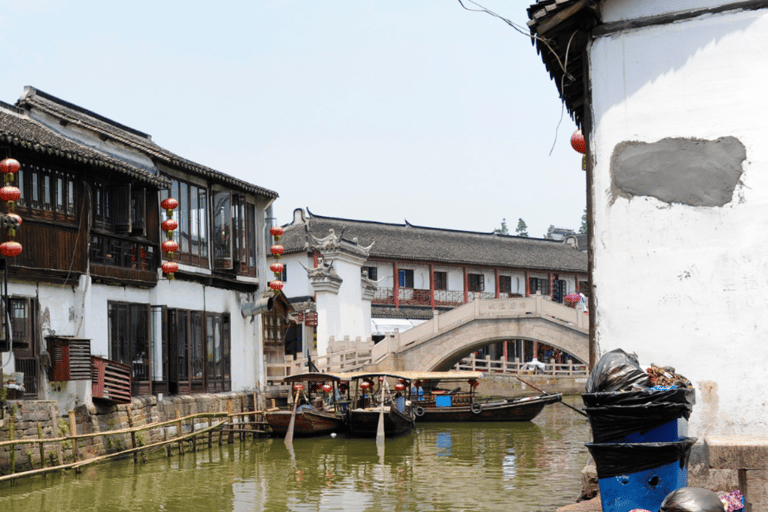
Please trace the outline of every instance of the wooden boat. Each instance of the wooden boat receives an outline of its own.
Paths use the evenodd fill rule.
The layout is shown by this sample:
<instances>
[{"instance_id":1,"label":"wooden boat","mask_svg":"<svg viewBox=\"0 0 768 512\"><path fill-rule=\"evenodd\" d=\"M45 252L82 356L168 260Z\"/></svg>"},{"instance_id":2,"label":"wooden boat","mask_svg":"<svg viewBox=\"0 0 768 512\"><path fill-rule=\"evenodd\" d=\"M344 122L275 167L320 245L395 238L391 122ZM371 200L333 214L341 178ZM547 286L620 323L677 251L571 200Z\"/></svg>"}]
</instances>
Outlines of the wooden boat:
<instances>
[{"instance_id":1,"label":"wooden boat","mask_svg":"<svg viewBox=\"0 0 768 512\"><path fill-rule=\"evenodd\" d=\"M338 388L339 377L331 374L312 372L299 374L284 378L283 382L291 384L292 390L295 384L301 383L303 387L299 392L299 404L296 411L294 426L294 437L306 437L346 431L345 416L344 411L346 404L339 400L340 395ZM292 413L292 407L286 409L266 410L265 415L265 420L269 425L274 436L285 437L289 426ZM325 385L330 386L330 391L322 390Z\"/></svg>"},{"instance_id":2,"label":"wooden boat","mask_svg":"<svg viewBox=\"0 0 768 512\"><path fill-rule=\"evenodd\" d=\"M384 418L384 436L389 437L397 436L409 433L415 424L410 399L411 382L408 378L396 373L359 373L340 376L349 382L350 406L347 412L347 424L349 431L353 435L363 437L377 437L379 419L383 408Z\"/></svg>"},{"instance_id":3,"label":"wooden boat","mask_svg":"<svg viewBox=\"0 0 768 512\"><path fill-rule=\"evenodd\" d=\"M415 387L420 390L413 403L413 410L417 422L482 422L505 421L531 421L541 412L546 405L561 401L561 394L545 394L521 398L480 401L474 392L482 377L482 372L453 372L421 372L414 381ZM454 384L465 384L451 389L437 387L442 384L448 388L452 388Z\"/></svg>"}]
</instances>

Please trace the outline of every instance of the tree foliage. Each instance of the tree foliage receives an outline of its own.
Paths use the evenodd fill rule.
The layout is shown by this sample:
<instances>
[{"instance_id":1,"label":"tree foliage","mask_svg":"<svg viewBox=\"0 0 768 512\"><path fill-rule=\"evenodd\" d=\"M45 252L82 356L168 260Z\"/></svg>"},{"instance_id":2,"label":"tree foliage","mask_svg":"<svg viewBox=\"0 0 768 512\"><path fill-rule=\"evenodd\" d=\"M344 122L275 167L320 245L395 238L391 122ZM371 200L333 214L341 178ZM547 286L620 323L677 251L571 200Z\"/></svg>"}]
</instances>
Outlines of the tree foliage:
<instances>
[{"instance_id":1,"label":"tree foliage","mask_svg":"<svg viewBox=\"0 0 768 512\"><path fill-rule=\"evenodd\" d=\"M527 228L528 229L527 225L523 219L519 217L519 220L515 231L516 231L517 236L526 237L530 236L528 234Z\"/></svg>"},{"instance_id":2,"label":"tree foliage","mask_svg":"<svg viewBox=\"0 0 768 512\"><path fill-rule=\"evenodd\" d=\"M581 219L581 226L579 230L580 235L581 234L587 234L588 225L587 224L587 210L585 206L584 212Z\"/></svg>"},{"instance_id":3,"label":"tree foliage","mask_svg":"<svg viewBox=\"0 0 768 512\"><path fill-rule=\"evenodd\" d=\"M504 235L508 235L509 233L505 217L501 222L501 226L493 231L494 234Z\"/></svg>"}]
</instances>

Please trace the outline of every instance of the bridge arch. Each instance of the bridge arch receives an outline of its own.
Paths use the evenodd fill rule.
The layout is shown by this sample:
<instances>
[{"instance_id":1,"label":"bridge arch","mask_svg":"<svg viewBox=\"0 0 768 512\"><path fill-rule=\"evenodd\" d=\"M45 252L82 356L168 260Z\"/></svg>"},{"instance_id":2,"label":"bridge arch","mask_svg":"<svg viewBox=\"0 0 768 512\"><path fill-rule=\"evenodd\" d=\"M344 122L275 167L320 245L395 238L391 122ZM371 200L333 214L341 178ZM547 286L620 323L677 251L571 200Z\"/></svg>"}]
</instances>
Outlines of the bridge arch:
<instances>
[{"instance_id":1,"label":"bridge arch","mask_svg":"<svg viewBox=\"0 0 768 512\"><path fill-rule=\"evenodd\" d=\"M410 370L439 371L451 368L469 353L494 342L517 339L535 341L555 347L585 362L589 360L588 341L588 318L583 313L536 296L528 298L502 299L481 299L455 309L413 329L382 341L374 347L373 361L380 364L388 359L399 368Z\"/></svg>"}]
</instances>

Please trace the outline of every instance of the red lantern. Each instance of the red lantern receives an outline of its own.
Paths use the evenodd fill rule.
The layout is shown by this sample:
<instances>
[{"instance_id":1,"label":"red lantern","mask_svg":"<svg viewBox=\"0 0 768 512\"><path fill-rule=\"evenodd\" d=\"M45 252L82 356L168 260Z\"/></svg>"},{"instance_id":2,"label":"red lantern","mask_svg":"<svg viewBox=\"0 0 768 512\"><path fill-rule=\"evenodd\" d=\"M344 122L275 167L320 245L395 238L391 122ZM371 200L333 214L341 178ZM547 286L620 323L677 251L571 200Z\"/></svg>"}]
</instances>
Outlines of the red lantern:
<instances>
[{"instance_id":1,"label":"red lantern","mask_svg":"<svg viewBox=\"0 0 768 512\"><path fill-rule=\"evenodd\" d=\"M0 198L4 201L17 201L20 197L21 193L20 189L14 186L8 185L0 188Z\"/></svg>"},{"instance_id":2,"label":"red lantern","mask_svg":"<svg viewBox=\"0 0 768 512\"><path fill-rule=\"evenodd\" d=\"M405 389L405 385L401 383L399 383L395 385L395 389L399 391L403 391Z\"/></svg>"},{"instance_id":3,"label":"red lantern","mask_svg":"<svg viewBox=\"0 0 768 512\"><path fill-rule=\"evenodd\" d=\"M322 386L322 390L326 393L330 393L332 390L333 389L331 385L329 384L325 384Z\"/></svg>"},{"instance_id":4,"label":"red lantern","mask_svg":"<svg viewBox=\"0 0 768 512\"><path fill-rule=\"evenodd\" d=\"M275 273L281 273L284 269L284 265L280 263L272 263L270 266L270 270Z\"/></svg>"},{"instance_id":5,"label":"red lantern","mask_svg":"<svg viewBox=\"0 0 768 512\"><path fill-rule=\"evenodd\" d=\"M179 248L179 247L178 243L172 240L167 240L162 243L161 247L164 252L176 252Z\"/></svg>"},{"instance_id":6,"label":"red lantern","mask_svg":"<svg viewBox=\"0 0 768 512\"><path fill-rule=\"evenodd\" d=\"M296 391L300 391L304 389L304 387L303 385L299 383L300 384L295 384L293 389Z\"/></svg>"},{"instance_id":7,"label":"red lantern","mask_svg":"<svg viewBox=\"0 0 768 512\"><path fill-rule=\"evenodd\" d=\"M162 267L161 267L163 272L167 274L172 274L178 271L179 268L178 263L172 261L168 261L163 263Z\"/></svg>"},{"instance_id":8,"label":"red lantern","mask_svg":"<svg viewBox=\"0 0 768 512\"><path fill-rule=\"evenodd\" d=\"M369 388L371 387L371 383L368 381L364 381L360 384L360 388L364 389L364 390Z\"/></svg>"},{"instance_id":9,"label":"red lantern","mask_svg":"<svg viewBox=\"0 0 768 512\"><path fill-rule=\"evenodd\" d=\"M475 387L479 386L479 382L475 379L469 379L468 382L470 385L470 386L474 388Z\"/></svg>"},{"instance_id":10,"label":"red lantern","mask_svg":"<svg viewBox=\"0 0 768 512\"><path fill-rule=\"evenodd\" d=\"M170 197L165 199L161 202L161 207L166 210L175 210L178 206L178 201L175 199Z\"/></svg>"},{"instance_id":11,"label":"red lantern","mask_svg":"<svg viewBox=\"0 0 768 512\"><path fill-rule=\"evenodd\" d=\"M170 231L174 230L178 227L178 223L175 219L169 218L165 220L164 220L161 225L163 231Z\"/></svg>"},{"instance_id":12,"label":"red lantern","mask_svg":"<svg viewBox=\"0 0 768 512\"><path fill-rule=\"evenodd\" d=\"M570 141L572 146L574 150L582 154L586 154L586 144L584 136L581 130L577 129L572 135Z\"/></svg>"},{"instance_id":13,"label":"red lantern","mask_svg":"<svg viewBox=\"0 0 768 512\"><path fill-rule=\"evenodd\" d=\"M14 257L19 255L22 251L22 246L19 242L13 241L7 241L0 244L0 253L7 257Z\"/></svg>"},{"instance_id":14,"label":"red lantern","mask_svg":"<svg viewBox=\"0 0 768 512\"><path fill-rule=\"evenodd\" d=\"M16 160L12 158L6 158L0 162L0 173L4 174L11 173L15 173L19 171L20 167L20 163Z\"/></svg>"},{"instance_id":15,"label":"red lantern","mask_svg":"<svg viewBox=\"0 0 768 512\"><path fill-rule=\"evenodd\" d=\"M274 255L281 255L283 254L285 249L282 245L272 245L270 248L271 253Z\"/></svg>"},{"instance_id":16,"label":"red lantern","mask_svg":"<svg viewBox=\"0 0 768 512\"><path fill-rule=\"evenodd\" d=\"M275 226L270 229L270 233L272 236L279 237L283 235L284 234L284 230L283 228L279 226Z\"/></svg>"},{"instance_id":17,"label":"red lantern","mask_svg":"<svg viewBox=\"0 0 768 512\"><path fill-rule=\"evenodd\" d=\"M283 282L278 280L274 280L269 283L269 287L275 291L281 291L284 285Z\"/></svg>"}]
</instances>

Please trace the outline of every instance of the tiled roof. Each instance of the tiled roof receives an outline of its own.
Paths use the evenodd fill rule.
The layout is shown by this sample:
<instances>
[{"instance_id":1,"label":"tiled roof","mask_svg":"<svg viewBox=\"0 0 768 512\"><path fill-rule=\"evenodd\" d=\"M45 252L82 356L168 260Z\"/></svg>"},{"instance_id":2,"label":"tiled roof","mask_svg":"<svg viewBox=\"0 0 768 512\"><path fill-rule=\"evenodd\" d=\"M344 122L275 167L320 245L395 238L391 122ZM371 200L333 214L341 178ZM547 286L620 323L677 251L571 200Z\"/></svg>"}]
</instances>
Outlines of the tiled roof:
<instances>
[{"instance_id":1,"label":"tiled roof","mask_svg":"<svg viewBox=\"0 0 768 512\"><path fill-rule=\"evenodd\" d=\"M470 265L587 273L587 255L575 248L560 241L423 227L408 224L392 224L317 216L310 213L305 224L298 222L286 226L281 242L288 254L303 251L310 240L306 227L311 235L320 238L328 235L330 229L350 242L356 238L358 243L364 247L374 243L369 257L462 265Z\"/></svg>"},{"instance_id":2,"label":"tiled roof","mask_svg":"<svg viewBox=\"0 0 768 512\"><path fill-rule=\"evenodd\" d=\"M150 183L160 188L166 188L170 185L167 179L155 175L142 168L111 156L95 149L75 142L58 134L39 123L25 116L15 107L0 103L0 144L7 144L39 153L54 156L62 159L102 168L128 175L132 178L143 182Z\"/></svg>"},{"instance_id":3,"label":"tiled roof","mask_svg":"<svg viewBox=\"0 0 768 512\"><path fill-rule=\"evenodd\" d=\"M183 158L155 144L147 134L120 124L73 104L69 103L49 94L28 86L16 105L21 108L37 109L65 122L74 123L88 128L106 138L110 138L130 147L136 148L150 157L166 164L184 171L200 175L208 179L239 188L252 193L272 198L279 197L276 192L262 188Z\"/></svg>"},{"instance_id":4,"label":"tiled roof","mask_svg":"<svg viewBox=\"0 0 768 512\"><path fill-rule=\"evenodd\" d=\"M582 126L584 111L584 62L582 57L589 38L589 31L598 23L599 15L598 0L541 0L527 8L529 19L528 25L532 36L536 37L534 44L554 82L567 109L577 125Z\"/></svg>"}]
</instances>

